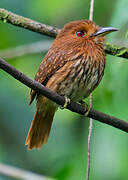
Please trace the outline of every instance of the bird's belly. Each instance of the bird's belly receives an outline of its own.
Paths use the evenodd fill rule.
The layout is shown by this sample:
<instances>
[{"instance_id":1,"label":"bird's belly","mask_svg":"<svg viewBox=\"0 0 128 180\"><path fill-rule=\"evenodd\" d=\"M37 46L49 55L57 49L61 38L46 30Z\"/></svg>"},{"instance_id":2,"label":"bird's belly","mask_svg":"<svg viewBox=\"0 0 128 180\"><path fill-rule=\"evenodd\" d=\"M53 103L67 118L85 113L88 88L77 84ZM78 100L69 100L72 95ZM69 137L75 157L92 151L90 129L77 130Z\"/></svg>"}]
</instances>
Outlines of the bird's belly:
<instances>
[{"instance_id":1,"label":"bird's belly","mask_svg":"<svg viewBox=\"0 0 128 180\"><path fill-rule=\"evenodd\" d=\"M69 94L69 98L70 98L74 101L79 101L89 96L90 92L91 93L87 86L83 85L79 85L81 86L75 88L75 85L73 88L71 92L73 92Z\"/></svg>"},{"instance_id":2,"label":"bird's belly","mask_svg":"<svg viewBox=\"0 0 128 180\"><path fill-rule=\"evenodd\" d=\"M89 96L92 91L96 88L101 80L104 73L104 62L100 65L99 66L99 62L95 65L89 61L83 61L81 59L78 61L74 62L73 66L71 61L69 65L65 64L65 66L61 69L56 72L52 78L48 81L47 86L49 88L61 95L69 98L74 101L79 101ZM81 66L81 61L82 61L82 65Z\"/></svg>"},{"instance_id":3,"label":"bird's belly","mask_svg":"<svg viewBox=\"0 0 128 180\"><path fill-rule=\"evenodd\" d=\"M84 74L83 76L82 72L80 73L79 74L73 81L72 78L68 78L68 80L63 81L60 86L60 94L66 96L74 101L79 101L89 96L90 94L96 87L99 83L98 74L96 70L95 73L88 76L88 74Z\"/></svg>"}]
</instances>

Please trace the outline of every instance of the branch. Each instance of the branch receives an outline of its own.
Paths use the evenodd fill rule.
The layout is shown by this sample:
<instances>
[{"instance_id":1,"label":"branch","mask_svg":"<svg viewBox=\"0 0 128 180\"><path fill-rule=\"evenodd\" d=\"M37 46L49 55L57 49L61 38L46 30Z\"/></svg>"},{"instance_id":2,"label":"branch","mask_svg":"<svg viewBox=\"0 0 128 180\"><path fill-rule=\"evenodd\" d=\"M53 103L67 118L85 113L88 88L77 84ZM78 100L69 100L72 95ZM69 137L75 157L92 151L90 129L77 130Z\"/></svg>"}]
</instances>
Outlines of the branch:
<instances>
[{"instance_id":1,"label":"branch","mask_svg":"<svg viewBox=\"0 0 128 180\"><path fill-rule=\"evenodd\" d=\"M58 28L43 24L39 22L37 22L28 18L26 18L22 16L17 15L4 9L1 9L0 7L0 20L1 20L6 23L7 22L13 25L21 27L25 29L31 30L31 31L46 35L52 37L56 37L56 35L61 31ZM128 60L128 48L124 47L122 47L106 43L105 46L105 52L108 54L120 57L127 58Z\"/></svg>"},{"instance_id":2,"label":"branch","mask_svg":"<svg viewBox=\"0 0 128 180\"><path fill-rule=\"evenodd\" d=\"M0 68L7 72L8 73L16 79L30 88L34 89L35 90L40 94L44 95L45 96L51 100L55 102L59 105L63 106L65 102L65 98L47 88L38 82L28 77L24 74L16 69L12 66L10 65L2 59L0 57ZM123 131L128 132L128 123L115 117L111 116L93 109L91 108L89 113L88 116L89 117L94 119L98 121L109 125L119 129ZM82 106L79 104L75 102L71 101L69 105L68 104L67 109L71 110L73 112L80 113L78 114L84 115L87 110Z\"/></svg>"},{"instance_id":3,"label":"branch","mask_svg":"<svg viewBox=\"0 0 128 180\"><path fill-rule=\"evenodd\" d=\"M13 25L21 27L25 29L28 29L32 31L52 37L56 37L56 36L59 32L60 30L58 28L54 27L34 21L28 18L26 18L22 16L17 15L4 9L0 8L0 20L1 20L5 23L7 22Z\"/></svg>"},{"instance_id":4,"label":"branch","mask_svg":"<svg viewBox=\"0 0 128 180\"><path fill-rule=\"evenodd\" d=\"M10 177L14 179L25 180L55 180L55 179L44 176L31 172L27 171L14 167L0 163L0 174L4 176Z\"/></svg>"},{"instance_id":5,"label":"branch","mask_svg":"<svg viewBox=\"0 0 128 180\"><path fill-rule=\"evenodd\" d=\"M108 54L119 57L126 58L128 59L128 48L120 46L115 45L108 43L106 43L104 47L105 47L105 52Z\"/></svg>"},{"instance_id":6,"label":"branch","mask_svg":"<svg viewBox=\"0 0 128 180\"><path fill-rule=\"evenodd\" d=\"M52 42L53 41L48 41L44 40L46 41L41 41L25 45L17 46L19 47L10 48L3 50L0 51L0 57L2 57L6 59L11 59L22 56L30 54L39 53L44 51L48 51L48 49L49 49Z\"/></svg>"}]
</instances>

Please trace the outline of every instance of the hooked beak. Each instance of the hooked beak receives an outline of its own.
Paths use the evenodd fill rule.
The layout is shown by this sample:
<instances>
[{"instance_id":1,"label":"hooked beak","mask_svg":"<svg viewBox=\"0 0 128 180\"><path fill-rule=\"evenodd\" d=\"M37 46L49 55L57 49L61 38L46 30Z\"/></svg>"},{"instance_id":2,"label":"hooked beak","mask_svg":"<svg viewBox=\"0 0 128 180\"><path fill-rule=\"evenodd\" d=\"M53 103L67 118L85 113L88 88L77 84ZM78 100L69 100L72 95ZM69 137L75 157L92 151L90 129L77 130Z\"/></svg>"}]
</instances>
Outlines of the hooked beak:
<instances>
[{"instance_id":1,"label":"hooked beak","mask_svg":"<svg viewBox=\"0 0 128 180\"><path fill-rule=\"evenodd\" d=\"M119 31L118 30L117 28L109 27L102 27L95 33L91 35L95 37L96 36L105 36L105 35L115 31Z\"/></svg>"}]
</instances>

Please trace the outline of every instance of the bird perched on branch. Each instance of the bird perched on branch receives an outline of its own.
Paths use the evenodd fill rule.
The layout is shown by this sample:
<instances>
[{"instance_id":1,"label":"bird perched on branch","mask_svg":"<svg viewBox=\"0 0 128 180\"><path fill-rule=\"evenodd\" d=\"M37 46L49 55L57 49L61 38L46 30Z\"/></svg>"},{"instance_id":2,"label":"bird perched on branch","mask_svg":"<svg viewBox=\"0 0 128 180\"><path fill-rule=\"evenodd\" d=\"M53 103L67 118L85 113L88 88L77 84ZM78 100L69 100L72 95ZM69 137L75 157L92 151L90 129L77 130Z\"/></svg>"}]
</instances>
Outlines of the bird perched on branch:
<instances>
[{"instance_id":1,"label":"bird perched on branch","mask_svg":"<svg viewBox=\"0 0 128 180\"><path fill-rule=\"evenodd\" d=\"M61 95L66 97L65 107L67 103L67 98L77 102L79 102L90 95L90 94L98 85L103 77L105 65L105 58L104 45L103 43L105 39L104 36L109 33L117 30L116 28L108 27L100 27L96 25L93 21L87 20L81 20L77 21L73 21L65 25L64 27L57 36L52 45L50 49L44 58L42 62L36 75L35 80L54 91ZM37 93L33 90L31 90L30 95L30 105L36 96L37 101L36 112L30 128L28 134L25 145L28 145L28 149L39 148L46 143L50 132L54 115L58 107L58 105L47 98Z\"/></svg>"}]
</instances>

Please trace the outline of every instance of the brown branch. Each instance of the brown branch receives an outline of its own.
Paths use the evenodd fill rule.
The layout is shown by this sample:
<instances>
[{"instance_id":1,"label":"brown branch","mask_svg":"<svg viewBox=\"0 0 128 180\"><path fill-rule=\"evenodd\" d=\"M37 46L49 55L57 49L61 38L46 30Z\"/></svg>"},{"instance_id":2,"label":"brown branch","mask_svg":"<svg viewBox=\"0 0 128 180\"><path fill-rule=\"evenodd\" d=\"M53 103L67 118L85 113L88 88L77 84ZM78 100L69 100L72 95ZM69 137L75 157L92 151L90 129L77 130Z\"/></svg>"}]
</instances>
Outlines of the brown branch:
<instances>
[{"instance_id":1,"label":"brown branch","mask_svg":"<svg viewBox=\"0 0 128 180\"><path fill-rule=\"evenodd\" d=\"M26 180L24 179L29 180L56 180L52 178L51 178L41 175L31 172L24 170L8 165L7 165L0 163L0 174L4 176L14 178L12 179Z\"/></svg>"},{"instance_id":2,"label":"brown branch","mask_svg":"<svg viewBox=\"0 0 128 180\"><path fill-rule=\"evenodd\" d=\"M56 37L56 36L60 31L60 29L44 24L35 21L28 18L26 18L22 16L17 15L4 9L0 8L0 20L1 20L6 23L6 22L11 24L17 26L21 27L25 29L31 30L31 31L46 35L52 37ZM128 48L110 44L106 43L105 46L105 52L108 54L120 57L127 58L128 60Z\"/></svg>"},{"instance_id":3,"label":"brown branch","mask_svg":"<svg viewBox=\"0 0 128 180\"><path fill-rule=\"evenodd\" d=\"M65 102L65 101L64 97L61 96L55 92L52 91L44 86L38 82L28 77L24 74L16 69L12 66L2 59L0 57L0 68L4 70L4 71L8 73L16 79L30 88L34 89L35 90L39 93L45 96L51 100L55 102L59 105L63 106ZM94 119L98 121L109 125L119 129L123 131L128 132L128 123L115 117L111 116L93 109L91 108L89 113L88 116L89 117ZM80 113L78 114L84 115L87 110L87 109L84 108L79 104L75 102L71 101L67 108L73 112Z\"/></svg>"},{"instance_id":4,"label":"brown branch","mask_svg":"<svg viewBox=\"0 0 128 180\"><path fill-rule=\"evenodd\" d=\"M119 46L108 43L106 43L104 47L105 48L105 52L108 54L119 57L126 58L128 59L128 48L126 47Z\"/></svg>"},{"instance_id":5,"label":"brown branch","mask_svg":"<svg viewBox=\"0 0 128 180\"><path fill-rule=\"evenodd\" d=\"M52 37L56 37L56 36L59 32L60 30L58 28L54 27L34 21L28 18L26 18L22 16L17 15L4 9L0 8L0 20L1 20L5 23L7 22L13 25L21 27L25 29L28 29L32 31Z\"/></svg>"}]
</instances>

